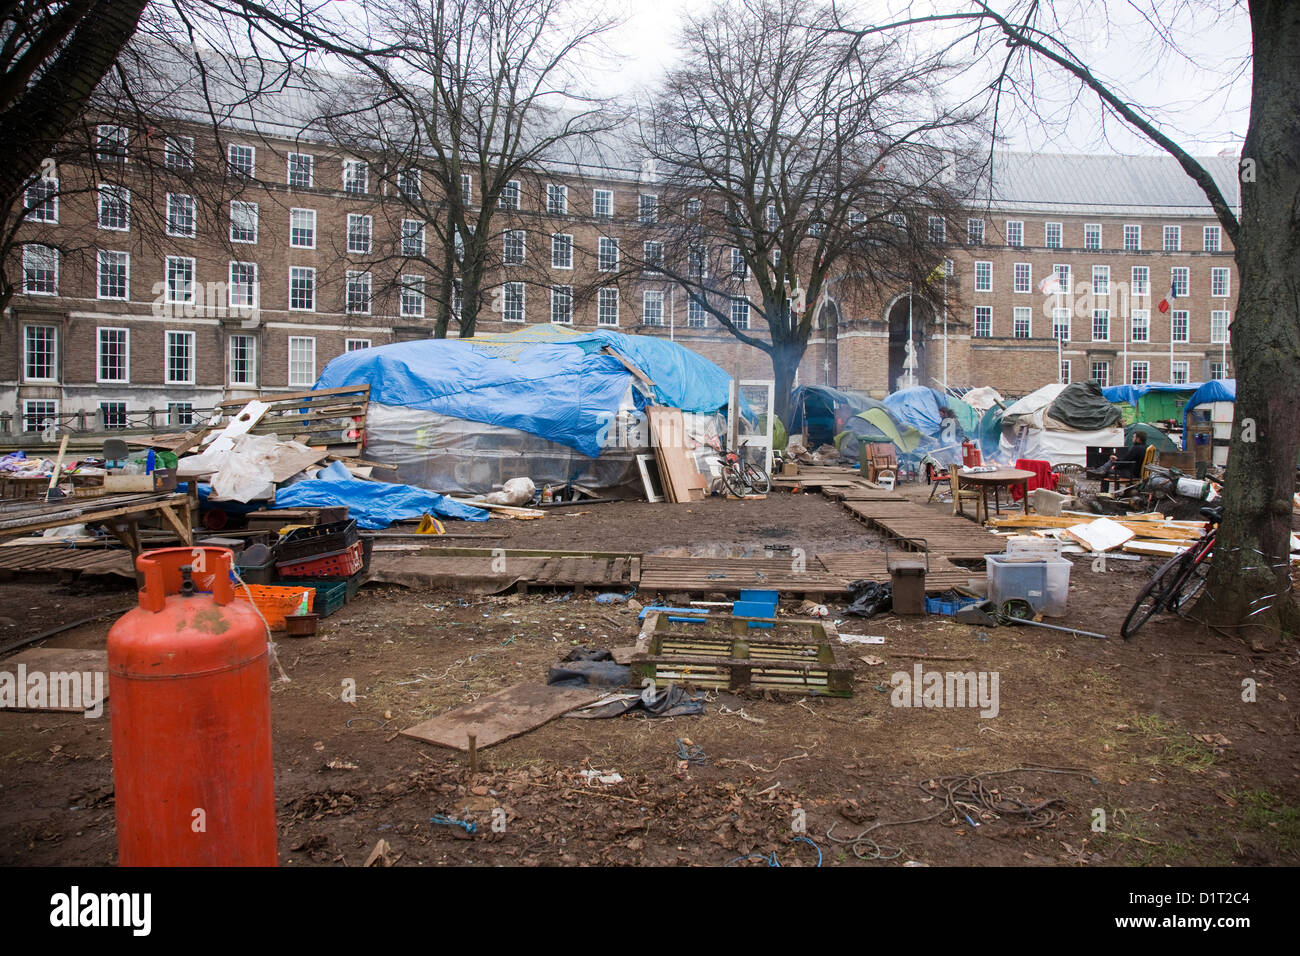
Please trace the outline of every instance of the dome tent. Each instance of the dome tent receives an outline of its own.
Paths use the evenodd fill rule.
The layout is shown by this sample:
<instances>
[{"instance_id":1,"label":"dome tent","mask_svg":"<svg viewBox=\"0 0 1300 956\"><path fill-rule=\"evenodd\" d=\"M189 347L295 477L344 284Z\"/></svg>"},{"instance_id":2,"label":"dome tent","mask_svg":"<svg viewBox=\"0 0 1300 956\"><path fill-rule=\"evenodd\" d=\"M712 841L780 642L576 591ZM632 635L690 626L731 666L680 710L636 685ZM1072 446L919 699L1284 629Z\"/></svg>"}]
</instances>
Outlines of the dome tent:
<instances>
[{"instance_id":1,"label":"dome tent","mask_svg":"<svg viewBox=\"0 0 1300 956\"><path fill-rule=\"evenodd\" d=\"M540 484L573 482L606 492L641 493L635 454L650 451L643 408L652 403L682 409L689 434L701 437L717 435L728 398L731 377L715 364L677 344L648 336L633 336L607 330L576 333L549 324L528 327L509 334L411 341L346 353L325 365L316 389L370 385L365 457L397 467L397 480L444 492L479 493L523 474Z\"/></svg>"}]
</instances>

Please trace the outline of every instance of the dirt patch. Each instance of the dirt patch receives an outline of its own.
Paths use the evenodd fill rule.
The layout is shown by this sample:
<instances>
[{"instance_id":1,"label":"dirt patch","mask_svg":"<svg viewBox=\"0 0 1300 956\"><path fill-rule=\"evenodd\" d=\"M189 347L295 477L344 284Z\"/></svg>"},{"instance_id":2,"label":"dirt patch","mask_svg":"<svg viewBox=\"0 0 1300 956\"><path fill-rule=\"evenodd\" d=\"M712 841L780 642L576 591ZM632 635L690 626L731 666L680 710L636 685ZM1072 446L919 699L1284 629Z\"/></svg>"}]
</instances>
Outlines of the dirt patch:
<instances>
[{"instance_id":1,"label":"dirt patch","mask_svg":"<svg viewBox=\"0 0 1300 956\"><path fill-rule=\"evenodd\" d=\"M638 629L632 610L559 594L468 599L451 593L368 586L314 638L278 642L289 683L274 682L272 700L281 861L285 865L360 865L382 838L395 864L671 864L802 865L958 864L1295 864L1300 861L1300 742L1292 703L1300 692L1295 645L1264 654L1175 617L1157 616L1132 643L1118 639L1119 624L1155 561L1074 564L1066 623L1111 635L1105 642L1032 628L973 628L938 617L847 619L841 630L884 637L884 644L853 647L856 693L850 700L711 694L703 717L561 720L482 752L480 774L470 775L466 756L395 735L406 726L519 681L537 680L572 647L628 645ZM111 702L99 721L53 714L0 713L0 862L11 865L112 864L116 858L110 743ZM816 551L873 548L874 536L820 495L675 507L631 503L591 506L589 515L504 523L509 547L631 550L788 545ZM5 582L0 638L133 602L129 588L20 582ZM891 677L921 670L998 675L997 716L982 716L978 707L898 707ZM110 620L61 634L46 646L102 647ZM346 679L356 681L357 703L340 700Z\"/></svg>"}]
</instances>

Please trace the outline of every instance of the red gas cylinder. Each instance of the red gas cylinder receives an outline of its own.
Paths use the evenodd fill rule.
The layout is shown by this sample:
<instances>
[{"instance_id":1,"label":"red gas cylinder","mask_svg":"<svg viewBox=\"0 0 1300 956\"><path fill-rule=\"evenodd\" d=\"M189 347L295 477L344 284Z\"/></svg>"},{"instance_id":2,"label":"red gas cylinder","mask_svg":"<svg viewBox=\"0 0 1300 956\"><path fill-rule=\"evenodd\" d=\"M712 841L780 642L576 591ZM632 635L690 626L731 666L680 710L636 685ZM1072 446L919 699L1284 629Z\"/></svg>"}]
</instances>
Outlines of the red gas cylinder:
<instances>
[{"instance_id":1,"label":"red gas cylinder","mask_svg":"<svg viewBox=\"0 0 1300 956\"><path fill-rule=\"evenodd\" d=\"M224 548L170 548L144 552L136 562L144 582L137 605L114 624L107 641L119 865L125 866L274 866L277 862L267 631L251 602L236 601L231 577L232 553Z\"/></svg>"},{"instance_id":2,"label":"red gas cylinder","mask_svg":"<svg viewBox=\"0 0 1300 956\"><path fill-rule=\"evenodd\" d=\"M982 458L980 450L976 443L970 440L965 440L962 444L963 465L966 467L976 467L982 465Z\"/></svg>"}]
</instances>

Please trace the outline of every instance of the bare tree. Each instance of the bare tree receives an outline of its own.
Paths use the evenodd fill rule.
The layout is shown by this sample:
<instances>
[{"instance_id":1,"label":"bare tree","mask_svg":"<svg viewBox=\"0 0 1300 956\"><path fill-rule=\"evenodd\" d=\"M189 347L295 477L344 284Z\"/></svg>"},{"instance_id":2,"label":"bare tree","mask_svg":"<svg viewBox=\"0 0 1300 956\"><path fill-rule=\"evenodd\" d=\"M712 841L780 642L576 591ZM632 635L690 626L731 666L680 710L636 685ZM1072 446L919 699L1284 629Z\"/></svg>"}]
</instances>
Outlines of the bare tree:
<instances>
[{"instance_id":1,"label":"bare tree","mask_svg":"<svg viewBox=\"0 0 1300 956\"><path fill-rule=\"evenodd\" d=\"M1290 567L1291 516L1300 438L1300 279L1294 265L1300 258L1300 235L1293 213L1300 204L1300 169L1294 147L1300 139L1300 79L1294 71L1294 51L1300 47L1300 5L1282 0L1253 0L1248 4L1197 5L1146 0L1132 4L1150 31L1150 48L1181 56L1182 30L1199 28L1194 14L1216 16L1222 26L1234 15L1248 15L1252 47L1250 117L1240 160L1241 217L1208 172L1157 118L1158 104L1141 104L1104 78L1071 47L1071 38L1060 24L1080 21L1084 11L1073 3L1020 0L1001 4L978 2L936 12L929 9L849 33L863 41L896 31L934 30L951 24L963 32L954 45L997 60L990 88L997 102L1022 103L1044 114L1036 98L1036 70L1046 66L1098 100L1103 116L1118 120L1171 155L1204 193L1222 228L1232 241L1241 283L1231 340L1237 376L1234 426L1225 480L1224 513L1206 589L1192 612L1195 618L1238 635L1300 633L1300 609L1293 600Z\"/></svg>"},{"instance_id":2,"label":"bare tree","mask_svg":"<svg viewBox=\"0 0 1300 956\"><path fill-rule=\"evenodd\" d=\"M391 52L367 62L356 82L340 95L326 123L334 137L349 148L377 159L378 174L395 202L386 207L396 219L422 224L427 240L377 249L377 256L390 263L417 261L434 280L423 292L436 306L434 337L444 337L455 322L462 337L473 335L489 291L500 286L503 263L520 266L509 278L537 282L542 274L527 271L528 262L537 258L539 237L549 244L544 171L550 168L578 169L618 118L583 90L579 64L616 21L569 0L383 0L372 9ZM516 241L533 253L514 263Z\"/></svg>"},{"instance_id":3,"label":"bare tree","mask_svg":"<svg viewBox=\"0 0 1300 956\"><path fill-rule=\"evenodd\" d=\"M838 293L861 299L913 283L919 294L939 261L945 238L962 234L948 227L962 214L960 184L972 182L969 144L978 126L978 111L946 105L930 92L948 70L940 58L913 55L892 39L869 47L834 32L833 10L781 0L726 0L685 24L681 41L684 66L672 72L649 108L644 149L652 157L661 184L659 208L649 215L639 269L661 271L734 336L770 356L775 377L778 415L785 417L795 373L808 345L817 308L833 282L844 281ZM745 322L751 295L767 334Z\"/></svg>"}]
</instances>

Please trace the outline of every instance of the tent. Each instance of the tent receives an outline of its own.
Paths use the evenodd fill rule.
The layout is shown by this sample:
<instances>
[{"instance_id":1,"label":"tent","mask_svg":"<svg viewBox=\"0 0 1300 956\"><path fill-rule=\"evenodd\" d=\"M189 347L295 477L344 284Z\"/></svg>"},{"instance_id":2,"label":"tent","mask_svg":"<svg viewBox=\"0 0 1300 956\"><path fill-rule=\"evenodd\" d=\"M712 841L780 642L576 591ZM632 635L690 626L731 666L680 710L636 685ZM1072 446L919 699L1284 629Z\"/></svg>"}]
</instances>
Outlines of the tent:
<instances>
[{"instance_id":1,"label":"tent","mask_svg":"<svg viewBox=\"0 0 1300 956\"><path fill-rule=\"evenodd\" d=\"M1150 423L1140 422L1124 426L1125 445L1131 445L1133 435L1139 431L1145 434L1148 444L1154 445L1159 453L1170 452L1176 452L1180 450L1178 444L1174 441L1162 430Z\"/></svg>"},{"instance_id":2,"label":"tent","mask_svg":"<svg viewBox=\"0 0 1300 956\"><path fill-rule=\"evenodd\" d=\"M890 442L902 453L911 453L923 442L923 436L915 428L899 425L884 407L868 409L853 416L844 431L835 436L835 444L843 456L857 460L862 443Z\"/></svg>"},{"instance_id":3,"label":"tent","mask_svg":"<svg viewBox=\"0 0 1300 956\"><path fill-rule=\"evenodd\" d=\"M1086 464L1087 446L1121 446L1125 440L1118 411L1099 394L1090 399L1088 389L1075 389L1067 393L1070 386L1057 383L1046 385L1003 410L999 454L1005 459L1043 459L1055 464ZM1059 418L1058 414L1069 420L1093 424L1097 421L1109 419L1112 423L1100 427L1076 428ZM1064 393L1066 401L1057 405Z\"/></svg>"},{"instance_id":4,"label":"tent","mask_svg":"<svg viewBox=\"0 0 1300 956\"><path fill-rule=\"evenodd\" d=\"M370 385L365 457L395 466L398 481L443 492L476 493L488 491L512 477L526 475L539 484L574 482L593 490L640 492L636 454L650 451L644 408L651 403L682 409L688 435L704 439L719 434L731 379L720 367L678 344L648 336L633 336L607 330L573 332L549 324L528 327L512 333L460 339L417 340L346 353L326 364L315 388Z\"/></svg>"},{"instance_id":5,"label":"tent","mask_svg":"<svg viewBox=\"0 0 1300 956\"><path fill-rule=\"evenodd\" d=\"M1187 401L1202 383L1191 383L1180 385L1161 383L1149 383L1142 385L1119 385L1101 389L1106 400L1120 406L1126 425L1136 422L1179 420L1183 418Z\"/></svg>"},{"instance_id":6,"label":"tent","mask_svg":"<svg viewBox=\"0 0 1300 956\"><path fill-rule=\"evenodd\" d=\"M1184 428L1184 442L1186 446L1187 424L1187 418L1197 406L1222 402L1235 403L1235 379L1213 379L1199 386L1188 399L1182 416Z\"/></svg>"},{"instance_id":7,"label":"tent","mask_svg":"<svg viewBox=\"0 0 1300 956\"><path fill-rule=\"evenodd\" d=\"M851 417L866 410L885 407L881 402L860 391L813 385L796 387L792 392L787 430L792 436L806 431L809 449L832 443L833 437L845 430Z\"/></svg>"},{"instance_id":8,"label":"tent","mask_svg":"<svg viewBox=\"0 0 1300 956\"><path fill-rule=\"evenodd\" d=\"M978 428L980 416L974 409L963 401L931 388L917 386L897 391L887 396L883 403L894 418L903 424L917 429L923 436L938 440L942 429L940 410L945 408L952 411L964 433L973 434Z\"/></svg>"}]
</instances>

